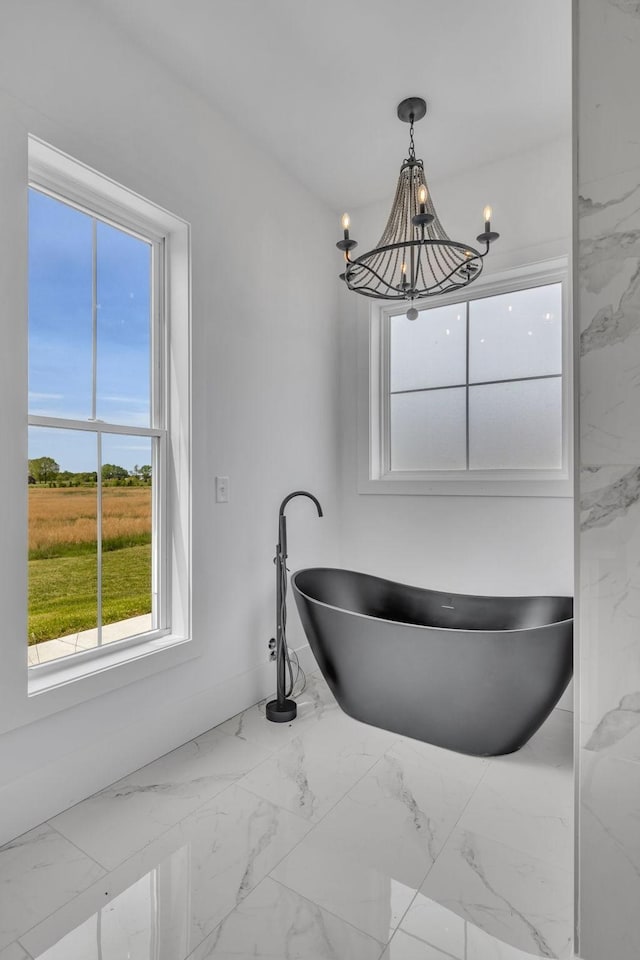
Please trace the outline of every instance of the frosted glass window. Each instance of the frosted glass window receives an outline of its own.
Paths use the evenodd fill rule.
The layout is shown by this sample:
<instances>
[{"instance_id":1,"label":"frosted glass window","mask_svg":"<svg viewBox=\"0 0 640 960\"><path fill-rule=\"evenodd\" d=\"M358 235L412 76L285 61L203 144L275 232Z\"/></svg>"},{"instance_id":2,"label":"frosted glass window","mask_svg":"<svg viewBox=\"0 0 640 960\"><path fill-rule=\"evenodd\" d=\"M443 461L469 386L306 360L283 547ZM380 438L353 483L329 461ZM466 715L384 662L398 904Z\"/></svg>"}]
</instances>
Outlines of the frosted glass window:
<instances>
[{"instance_id":1,"label":"frosted glass window","mask_svg":"<svg viewBox=\"0 0 640 960\"><path fill-rule=\"evenodd\" d=\"M562 465L562 380L558 377L469 387L469 469L559 469Z\"/></svg>"},{"instance_id":2,"label":"frosted glass window","mask_svg":"<svg viewBox=\"0 0 640 960\"><path fill-rule=\"evenodd\" d=\"M560 282L497 296L473 300L469 304L469 382L491 381L557 374L562 373L562 288Z\"/></svg>"},{"instance_id":3,"label":"frosted glass window","mask_svg":"<svg viewBox=\"0 0 640 960\"><path fill-rule=\"evenodd\" d=\"M391 396L391 469L400 471L413 470L466 470L466 388L450 388L446 389L396 394Z\"/></svg>"},{"instance_id":4,"label":"frosted glass window","mask_svg":"<svg viewBox=\"0 0 640 960\"><path fill-rule=\"evenodd\" d=\"M404 314L390 317L390 390L395 391L464 384L466 380L466 303L421 311L415 321L409 321Z\"/></svg>"}]
</instances>

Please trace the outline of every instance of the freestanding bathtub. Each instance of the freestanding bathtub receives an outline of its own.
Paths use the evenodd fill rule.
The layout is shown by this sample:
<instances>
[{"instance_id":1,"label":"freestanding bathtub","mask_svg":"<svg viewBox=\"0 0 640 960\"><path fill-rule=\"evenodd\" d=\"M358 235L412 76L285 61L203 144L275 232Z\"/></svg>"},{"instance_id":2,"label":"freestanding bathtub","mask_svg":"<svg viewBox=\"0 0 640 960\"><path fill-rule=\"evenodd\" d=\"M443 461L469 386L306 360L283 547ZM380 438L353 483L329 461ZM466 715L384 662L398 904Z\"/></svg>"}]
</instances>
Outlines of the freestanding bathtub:
<instances>
[{"instance_id":1,"label":"freestanding bathtub","mask_svg":"<svg viewBox=\"0 0 640 960\"><path fill-rule=\"evenodd\" d=\"M572 676L573 601L568 597L494 597L447 594L397 583L353 571L325 568L299 570L291 577L294 595L305 632L322 673L343 711L363 722L462 753L484 756L507 754L520 748L547 718Z\"/></svg>"}]
</instances>

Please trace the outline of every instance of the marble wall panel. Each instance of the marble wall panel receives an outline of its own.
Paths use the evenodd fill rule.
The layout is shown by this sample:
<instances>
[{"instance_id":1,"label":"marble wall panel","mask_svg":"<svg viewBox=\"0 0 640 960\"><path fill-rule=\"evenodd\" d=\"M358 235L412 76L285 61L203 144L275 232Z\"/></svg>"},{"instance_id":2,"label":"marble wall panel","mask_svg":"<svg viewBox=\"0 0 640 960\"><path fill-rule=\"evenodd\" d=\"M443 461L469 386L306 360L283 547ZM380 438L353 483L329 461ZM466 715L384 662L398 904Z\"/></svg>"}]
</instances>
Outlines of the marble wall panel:
<instances>
[{"instance_id":1,"label":"marble wall panel","mask_svg":"<svg viewBox=\"0 0 640 960\"><path fill-rule=\"evenodd\" d=\"M636 960L640 955L640 923L638 915L640 900L640 813L638 801L640 794L640 764L582 750L581 763L581 890L580 955L588 960Z\"/></svg>"},{"instance_id":2,"label":"marble wall panel","mask_svg":"<svg viewBox=\"0 0 640 960\"><path fill-rule=\"evenodd\" d=\"M577 0L578 30L578 95L577 104L579 147L579 175L582 184L640 166L640 139L634 126L637 122L638 48L640 41L640 3L636 0Z\"/></svg>"},{"instance_id":3,"label":"marble wall panel","mask_svg":"<svg viewBox=\"0 0 640 960\"><path fill-rule=\"evenodd\" d=\"M640 167L622 174L581 185L578 203L579 229L578 276L579 280L581 461L586 465L640 462L640 419L637 415L637 405L640 401Z\"/></svg>"},{"instance_id":4,"label":"marble wall panel","mask_svg":"<svg viewBox=\"0 0 640 960\"><path fill-rule=\"evenodd\" d=\"M580 636L581 744L590 750L613 750L630 759L640 759L640 708L633 707L640 698L640 466L636 464L584 466L580 475Z\"/></svg>"},{"instance_id":5,"label":"marble wall panel","mask_svg":"<svg viewBox=\"0 0 640 960\"><path fill-rule=\"evenodd\" d=\"M640 953L640 653L640 108L640 0L576 0L578 154L576 332L579 337L579 420L580 470L577 491L580 503L578 598L580 682L579 826L578 837L578 953L585 960L636 960Z\"/></svg>"}]
</instances>

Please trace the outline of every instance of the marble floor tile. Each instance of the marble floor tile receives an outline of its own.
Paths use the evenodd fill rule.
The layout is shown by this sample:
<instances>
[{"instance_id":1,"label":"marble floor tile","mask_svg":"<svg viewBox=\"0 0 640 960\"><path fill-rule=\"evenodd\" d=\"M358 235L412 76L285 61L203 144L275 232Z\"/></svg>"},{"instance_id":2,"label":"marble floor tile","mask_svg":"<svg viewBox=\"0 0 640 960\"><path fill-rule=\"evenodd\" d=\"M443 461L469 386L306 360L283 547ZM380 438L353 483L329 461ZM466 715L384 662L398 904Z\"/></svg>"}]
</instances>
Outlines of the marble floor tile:
<instances>
[{"instance_id":1,"label":"marble floor tile","mask_svg":"<svg viewBox=\"0 0 640 960\"><path fill-rule=\"evenodd\" d=\"M466 927L467 943L467 952L465 960L537 960L538 956L517 948L496 938L472 923L467 923ZM571 943L567 943L565 949L559 953L560 960L570 960L574 957Z\"/></svg>"},{"instance_id":2,"label":"marble floor tile","mask_svg":"<svg viewBox=\"0 0 640 960\"><path fill-rule=\"evenodd\" d=\"M412 903L401 923L401 930L415 938L451 956L465 960L465 954L467 938L467 922L459 915L419 893Z\"/></svg>"},{"instance_id":3,"label":"marble floor tile","mask_svg":"<svg viewBox=\"0 0 640 960\"><path fill-rule=\"evenodd\" d=\"M438 951L433 955L437 958L442 956L459 960L533 960L533 955L496 938L469 921L419 893L408 910L391 942L388 960L411 960L414 955L423 959L431 957L431 951ZM417 953L416 944L422 944L423 954ZM402 937L411 937L412 942L406 941Z\"/></svg>"},{"instance_id":4,"label":"marble floor tile","mask_svg":"<svg viewBox=\"0 0 640 960\"><path fill-rule=\"evenodd\" d=\"M267 700L263 700L220 725L216 730L240 739L258 743L274 750L285 744L313 724L320 721L331 713L340 710L326 682L321 675L313 673L307 676L305 690L295 698L298 710L296 720L290 723L274 723L266 719L265 710Z\"/></svg>"},{"instance_id":5,"label":"marble floor tile","mask_svg":"<svg viewBox=\"0 0 640 960\"><path fill-rule=\"evenodd\" d=\"M395 744L324 818L313 830L313 843L335 852L348 854L350 858L417 890L421 884L467 804L487 765L481 761L403 739Z\"/></svg>"},{"instance_id":6,"label":"marble floor tile","mask_svg":"<svg viewBox=\"0 0 640 960\"><path fill-rule=\"evenodd\" d=\"M86 888L104 874L104 870L84 853L49 826L44 824L0 848L0 948L7 946L31 928Z\"/></svg>"},{"instance_id":7,"label":"marble floor tile","mask_svg":"<svg viewBox=\"0 0 640 960\"><path fill-rule=\"evenodd\" d=\"M460 823L461 827L528 853L568 871L573 869L573 713L555 709L540 729L524 747L512 754L491 758L486 773L463 815Z\"/></svg>"},{"instance_id":8,"label":"marble floor tile","mask_svg":"<svg viewBox=\"0 0 640 960\"><path fill-rule=\"evenodd\" d=\"M312 821L318 821L357 781L398 738L387 732L361 723L338 711L326 717L322 722L302 731L240 781L242 786Z\"/></svg>"},{"instance_id":9,"label":"marble floor tile","mask_svg":"<svg viewBox=\"0 0 640 960\"><path fill-rule=\"evenodd\" d=\"M107 876L66 909L29 932L22 941L34 956L55 960L89 960L99 942L106 957L148 957L148 943L162 941L163 951L174 960L183 960L310 830L310 823L233 785Z\"/></svg>"},{"instance_id":10,"label":"marble floor tile","mask_svg":"<svg viewBox=\"0 0 640 960\"><path fill-rule=\"evenodd\" d=\"M516 753L511 763L491 764L463 814L459 826L468 831L482 835L525 852L534 857L556 865L564 871L571 871L573 852L573 775L570 769L539 766L536 770L520 762Z\"/></svg>"},{"instance_id":11,"label":"marble floor tile","mask_svg":"<svg viewBox=\"0 0 640 960\"><path fill-rule=\"evenodd\" d=\"M476 757L459 753L406 737L400 737L397 741L397 746L402 748L403 755L408 762L413 762L418 765L426 765L441 777L453 776L456 780L467 784L471 787L475 787L486 771L493 758ZM396 745L390 749L395 753Z\"/></svg>"},{"instance_id":12,"label":"marble floor tile","mask_svg":"<svg viewBox=\"0 0 640 960\"><path fill-rule=\"evenodd\" d=\"M572 938L573 894L571 873L486 837L456 827L420 890L423 895L440 903L499 939L521 950L545 957L564 957Z\"/></svg>"},{"instance_id":13,"label":"marble floor tile","mask_svg":"<svg viewBox=\"0 0 640 960\"><path fill-rule=\"evenodd\" d=\"M272 877L314 903L351 924L384 944L389 940L414 897L417 889L400 881L387 871L373 867L346 852L341 852L326 847L322 836L316 836L315 829L271 873Z\"/></svg>"},{"instance_id":14,"label":"marble floor tile","mask_svg":"<svg viewBox=\"0 0 640 960\"><path fill-rule=\"evenodd\" d=\"M556 710L528 745L511 757L485 758L466 757L359 723L340 712L323 678L312 675L295 724L269 725L259 704L56 817L52 822L0 850L0 960L147 960L151 954L171 960L231 960L299 958L309 960L451 960L529 960L530 955L568 957L572 922L571 875L562 869L563 833L553 817L571 804L571 715Z\"/></svg>"},{"instance_id":15,"label":"marble floor tile","mask_svg":"<svg viewBox=\"0 0 640 960\"><path fill-rule=\"evenodd\" d=\"M181 831L190 839L190 881L191 939L206 936L221 919L241 902L297 845L308 833L310 825L307 821L253 794L235 786L191 816Z\"/></svg>"},{"instance_id":16,"label":"marble floor tile","mask_svg":"<svg viewBox=\"0 0 640 960\"><path fill-rule=\"evenodd\" d=\"M528 742L516 753L500 757L492 758L492 763L499 765L511 765L515 763L535 770L541 767L562 769L572 772L573 768L574 714L567 710L554 709L545 722Z\"/></svg>"},{"instance_id":17,"label":"marble floor tile","mask_svg":"<svg viewBox=\"0 0 640 960\"><path fill-rule=\"evenodd\" d=\"M269 751L257 744L236 740L212 730L182 746L50 820L53 826L105 867L112 869L138 851L233 782L238 780L269 755Z\"/></svg>"},{"instance_id":18,"label":"marble floor tile","mask_svg":"<svg viewBox=\"0 0 640 960\"><path fill-rule=\"evenodd\" d=\"M267 878L227 918L209 938L190 955L189 960L273 960L378 960L384 945L375 940L290 890Z\"/></svg>"},{"instance_id":19,"label":"marble floor tile","mask_svg":"<svg viewBox=\"0 0 640 960\"><path fill-rule=\"evenodd\" d=\"M183 958L187 948L184 928L175 929L153 921L159 920L156 910L158 889L161 885L154 872L139 879L118 896L110 900L98 909L84 922L75 927L49 948L33 954L39 960L103 960L103 957L124 958L128 960L146 960L154 955L153 946L161 936L163 951L167 950L171 956ZM172 952L182 939L182 949L177 953ZM176 897L180 900L180 892L176 889Z\"/></svg>"},{"instance_id":20,"label":"marble floor tile","mask_svg":"<svg viewBox=\"0 0 640 960\"><path fill-rule=\"evenodd\" d=\"M466 960L463 954L452 954L443 952L419 939L412 936L398 929L383 954L381 960Z\"/></svg>"},{"instance_id":21,"label":"marble floor tile","mask_svg":"<svg viewBox=\"0 0 640 960\"><path fill-rule=\"evenodd\" d=\"M0 960L32 960L31 956L24 950L19 943L15 942L3 949L0 949Z\"/></svg>"}]
</instances>

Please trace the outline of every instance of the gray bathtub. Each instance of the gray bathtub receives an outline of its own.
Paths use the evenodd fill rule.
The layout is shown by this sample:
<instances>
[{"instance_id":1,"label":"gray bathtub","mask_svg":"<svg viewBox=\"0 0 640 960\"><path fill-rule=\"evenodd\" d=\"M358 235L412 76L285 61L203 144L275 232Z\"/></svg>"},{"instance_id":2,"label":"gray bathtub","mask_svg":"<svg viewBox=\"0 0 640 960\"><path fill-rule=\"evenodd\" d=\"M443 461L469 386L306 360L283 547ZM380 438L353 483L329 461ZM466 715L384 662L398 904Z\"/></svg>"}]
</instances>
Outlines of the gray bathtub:
<instances>
[{"instance_id":1,"label":"gray bathtub","mask_svg":"<svg viewBox=\"0 0 640 960\"><path fill-rule=\"evenodd\" d=\"M572 675L573 601L568 597L492 597L449 594L409 586L352 571L327 568L309 568L294 573L291 580L298 611L315 658L340 707L351 716L366 723L462 753L485 756L509 753L519 749L543 723L564 691Z\"/></svg>"}]
</instances>

